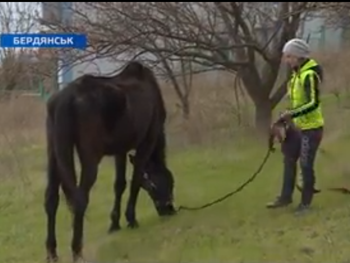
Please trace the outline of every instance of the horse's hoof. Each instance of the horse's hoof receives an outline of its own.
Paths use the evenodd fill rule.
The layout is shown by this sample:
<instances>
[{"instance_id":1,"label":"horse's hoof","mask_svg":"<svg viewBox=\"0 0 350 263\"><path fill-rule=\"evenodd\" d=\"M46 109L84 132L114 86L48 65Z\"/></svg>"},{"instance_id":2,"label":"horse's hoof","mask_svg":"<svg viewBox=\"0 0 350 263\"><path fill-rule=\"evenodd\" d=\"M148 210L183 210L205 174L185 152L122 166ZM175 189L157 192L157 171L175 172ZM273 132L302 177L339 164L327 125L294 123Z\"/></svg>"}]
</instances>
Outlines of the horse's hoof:
<instances>
[{"instance_id":1,"label":"horse's hoof","mask_svg":"<svg viewBox=\"0 0 350 263\"><path fill-rule=\"evenodd\" d=\"M46 261L48 263L54 263L58 262L58 258L59 259L57 255L48 255Z\"/></svg>"},{"instance_id":2,"label":"horse's hoof","mask_svg":"<svg viewBox=\"0 0 350 263\"><path fill-rule=\"evenodd\" d=\"M80 262L84 262L83 256L82 253L73 253L73 262L76 263Z\"/></svg>"},{"instance_id":3,"label":"horse's hoof","mask_svg":"<svg viewBox=\"0 0 350 263\"><path fill-rule=\"evenodd\" d=\"M128 224L128 228L134 229L139 227L139 225L137 221L136 220L132 222L129 222Z\"/></svg>"},{"instance_id":4,"label":"horse's hoof","mask_svg":"<svg viewBox=\"0 0 350 263\"><path fill-rule=\"evenodd\" d=\"M73 254L73 262L76 263L80 262L84 262L83 256L80 254Z\"/></svg>"},{"instance_id":5,"label":"horse's hoof","mask_svg":"<svg viewBox=\"0 0 350 263\"><path fill-rule=\"evenodd\" d=\"M121 230L121 229L120 225L111 225L108 231L108 234L111 234L120 230Z\"/></svg>"}]
</instances>

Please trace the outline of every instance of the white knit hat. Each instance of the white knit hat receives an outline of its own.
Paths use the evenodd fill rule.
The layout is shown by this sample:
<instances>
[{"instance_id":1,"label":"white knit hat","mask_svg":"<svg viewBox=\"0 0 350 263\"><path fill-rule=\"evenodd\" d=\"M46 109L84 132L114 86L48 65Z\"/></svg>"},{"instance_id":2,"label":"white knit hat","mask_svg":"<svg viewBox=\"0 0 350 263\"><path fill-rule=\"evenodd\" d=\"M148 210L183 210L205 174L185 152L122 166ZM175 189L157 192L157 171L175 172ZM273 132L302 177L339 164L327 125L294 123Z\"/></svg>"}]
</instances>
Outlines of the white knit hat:
<instances>
[{"instance_id":1,"label":"white knit hat","mask_svg":"<svg viewBox=\"0 0 350 263\"><path fill-rule=\"evenodd\" d=\"M308 44L303 40L298 38L295 38L290 40L284 45L283 49L283 53L286 54L295 56L301 58L308 58L310 55L310 48Z\"/></svg>"}]
</instances>

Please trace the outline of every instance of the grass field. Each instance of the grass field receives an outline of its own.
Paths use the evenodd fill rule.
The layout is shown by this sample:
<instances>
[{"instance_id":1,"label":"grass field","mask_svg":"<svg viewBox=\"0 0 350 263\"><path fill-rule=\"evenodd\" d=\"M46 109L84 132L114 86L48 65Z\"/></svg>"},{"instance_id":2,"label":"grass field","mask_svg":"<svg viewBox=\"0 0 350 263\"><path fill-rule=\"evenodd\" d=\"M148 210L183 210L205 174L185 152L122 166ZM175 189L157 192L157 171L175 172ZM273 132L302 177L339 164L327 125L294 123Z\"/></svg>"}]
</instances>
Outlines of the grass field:
<instances>
[{"instance_id":1,"label":"grass field","mask_svg":"<svg viewBox=\"0 0 350 263\"><path fill-rule=\"evenodd\" d=\"M293 206L277 211L265 210L265 203L272 200L279 193L281 181L282 157L278 151L273 155L258 178L244 190L227 201L201 211L183 211L171 218L159 219L147 195L142 191L137 208L140 229L128 230L123 217L123 230L108 236L109 216L113 200L113 168L109 159L105 159L100 170L99 178L93 190L86 220L85 235L85 257L88 262L104 263L121 262L301 262L350 262L349 237L350 197L326 191L327 187L350 183L350 164L347 157L350 144L347 120L350 116L349 110L345 109L330 99L325 106L327 121L326 134L317 164L318 186L325 191L316 196L312 213L301 217L295 216L293 209L299 203L300 194L295 192ZM24 128L14 133L15 124L2 124L0 144L1 151L0 158L1 177L0 190L0 263L29 263L44 262L45 256L44 242L46 231L46 219L43 208L43 190L45 183L45 158L43 146L42 121L32 126L26 113L30 110L26 109L16 116L16 124L27 121ZM179 130L181 126L171 126L169 153L169 164L176 178L176 204L191 206L201 205L237 187L255 171L265 153L265 142L231 129L228 120L215 117L218 122L213 132L203 133L208 127L197 122L209 123L204 114L196 116L197 126L193 124L185 142L181 144L174 131ZM60 262L70 262L71 217L67 210L65 203L61 201L57 228ZM124 204L128 196L127 191L124 197ZM9 108L8 112L14 112L14 108ZM6 116L6 111L2 109L2 115Z\"/></svg>"},{"instance_id":2,"label":"grass field","mask_svg":"<svg viewBox=\"0 0 350 263\"><path fill-rule=\"evenodd\" d=\"M138 216L141 226L138 230L125 229L113 235L107 235L112 198L112 169L107 159L103 165L98 182L94 188L87 218L85 245L85 257L92 262L207 262L211 261L230 262L348 262L350 253L347 248L350 244L349 233L349 197L324 191L316 198L313 212L303 217L296 217L293 213L293 207L298 203L299 193L295 194L295 205L278 211L267 211L263 205L278 193L280 182L280 155L276 152L256 181L242 192L221 204L205 210L194 212L182 212L172 218L162 220L157 217L148 197L142 193L138 207ZM249 143L242 142L238 144L220 145L216 147L192 149L171 155L170 163L176 175L176 204L198 205L208 201L236 187L252 173L264 154L264 150ZM12 183L1 186L2 204L12 204L1 211L0 230L1 245L0 262L43 262L44 250L45 219L42 208L43 168L41 164L42 149L31 150L32 169L25 172L31 176L31 187L23 190L19 187L11 188ZM348 166L341 166L343 160L346 165L346 158L333 163L328 156L321 154L318 164L320 188L341 183L342 175ZM70 216L63 204L59 213L58 228L59 250L64 262L70 262ZM341 143L333 144L327 151L346 154L349 144Z\"/></svg>"}]
</instances>

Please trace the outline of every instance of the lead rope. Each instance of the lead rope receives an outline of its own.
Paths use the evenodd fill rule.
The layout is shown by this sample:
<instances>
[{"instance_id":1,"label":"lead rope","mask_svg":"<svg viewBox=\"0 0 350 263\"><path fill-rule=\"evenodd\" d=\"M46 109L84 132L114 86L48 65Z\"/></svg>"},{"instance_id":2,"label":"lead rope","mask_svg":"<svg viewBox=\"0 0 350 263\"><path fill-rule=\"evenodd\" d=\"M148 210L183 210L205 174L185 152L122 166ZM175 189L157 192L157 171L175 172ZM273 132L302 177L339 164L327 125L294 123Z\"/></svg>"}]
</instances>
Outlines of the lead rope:
<instances>
[{"instance_id":1,"label":"lead rope","mask_svg":"<svg viewBox=\"0 0 350 263\"><path fill-rule=\"evenodd\" d=\"M249 179L239 186L239 187L223 196L203 205L194 207L183 206L179 206L176 210L177 211L183 210L192 211L201 210L214 205L220 203L236 194L240 192L248 185L254 181L259 174L260 174L268 160L271 154L274 150L272 146L273 145L269 145L268 151L266 153L263 159L263 160L258 168Z\"/></svg>"}]
</instances>

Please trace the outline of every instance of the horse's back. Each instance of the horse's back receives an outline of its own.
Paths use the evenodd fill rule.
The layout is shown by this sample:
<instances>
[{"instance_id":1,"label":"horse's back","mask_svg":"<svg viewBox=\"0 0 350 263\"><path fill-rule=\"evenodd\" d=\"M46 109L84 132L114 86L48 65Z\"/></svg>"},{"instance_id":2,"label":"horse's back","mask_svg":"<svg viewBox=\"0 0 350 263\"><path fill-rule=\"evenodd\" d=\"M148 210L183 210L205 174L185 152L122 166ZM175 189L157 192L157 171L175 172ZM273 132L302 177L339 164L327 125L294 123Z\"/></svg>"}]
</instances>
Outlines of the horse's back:
<instances>
[{"instance_id":1,"label":"horse's back","mask_svg":"<svg viewBox=\"0 0 350 263\"><path fill-rule=\"evenodd\" d=\"M165 109L158 84L152 71L138 62L130 62L121 73L113 77L95 76L88 74L82 76L73 81L62 90L55 94L48 103L48 109L55 109L60 104L64 105L71 100L75 112L66 118L75 118L75 126L78 143L85 144L105 149L110 154L119 151L127 151L136 148L142 141L147 140L150 132L155 132L163 130Z\"/></svg>"}]
</instances>

